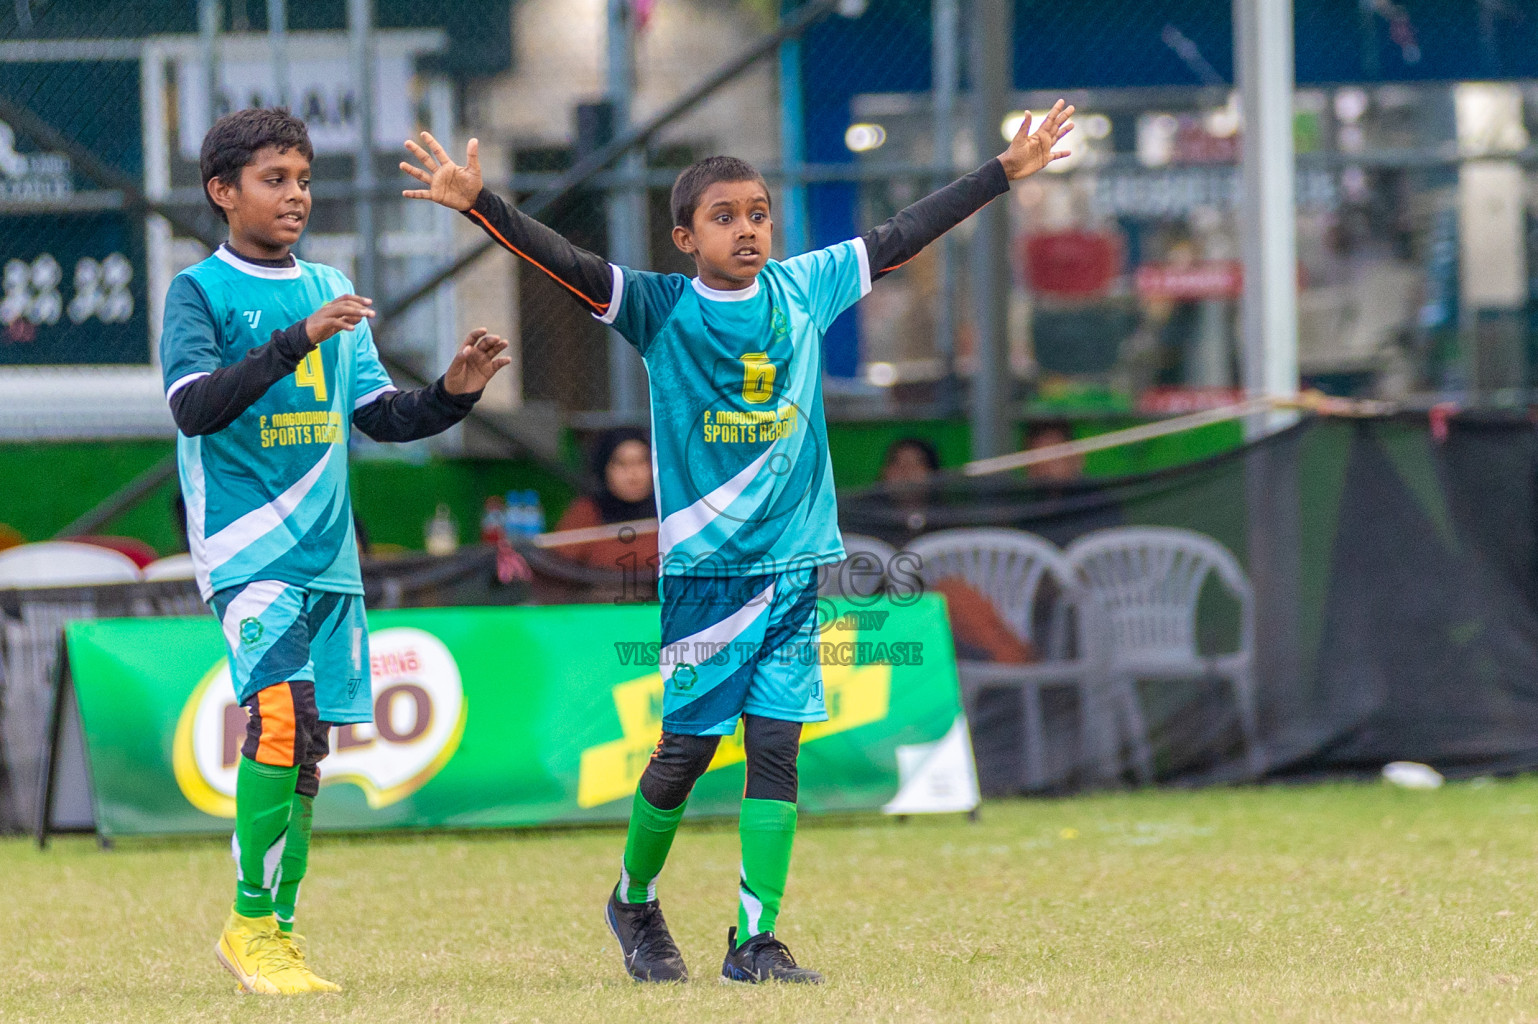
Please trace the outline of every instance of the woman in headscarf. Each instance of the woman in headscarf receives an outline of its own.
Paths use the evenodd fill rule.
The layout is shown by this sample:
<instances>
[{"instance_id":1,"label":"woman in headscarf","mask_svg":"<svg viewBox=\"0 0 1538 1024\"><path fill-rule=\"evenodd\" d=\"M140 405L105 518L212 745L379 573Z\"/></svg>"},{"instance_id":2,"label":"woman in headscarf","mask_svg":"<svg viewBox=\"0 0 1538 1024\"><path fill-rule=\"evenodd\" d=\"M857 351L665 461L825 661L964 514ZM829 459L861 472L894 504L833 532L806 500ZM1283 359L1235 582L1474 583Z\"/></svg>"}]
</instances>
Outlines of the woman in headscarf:
<instances>
[{"instance_id":1,"label":"woman in headscarf","mask_svg":"<svg viewBox=\"0 0 1538 1024\"><path fill-rule=\"evenodd\" d=\"M557 522L556 532L656 518L650 443L645 433L636 428L615 428L599 435L592 450L591 471L597 485L590 493L575 500ZM646 532L627 531L615 538L557 547L556 554L591 567L624 571L644 578L656 576L657 534L654 530Z\"/></svg>"}]
</instances>

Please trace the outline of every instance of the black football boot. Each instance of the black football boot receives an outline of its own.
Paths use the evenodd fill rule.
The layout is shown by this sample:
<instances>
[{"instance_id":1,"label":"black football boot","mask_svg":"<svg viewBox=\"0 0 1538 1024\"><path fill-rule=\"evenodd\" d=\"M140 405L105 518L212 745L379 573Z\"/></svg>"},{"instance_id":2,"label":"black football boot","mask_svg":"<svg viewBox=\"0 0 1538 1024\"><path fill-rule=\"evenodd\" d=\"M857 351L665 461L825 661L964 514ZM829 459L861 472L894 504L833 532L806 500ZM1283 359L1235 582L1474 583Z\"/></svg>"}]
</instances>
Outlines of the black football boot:
<instances>
[{"instance_id":1,"label":"black football boot","mask_svg":"<svg viewBox=\"0 0 1538 1024\"><path fill-rule=\"evenodd\" d=\"M687 982L688 973L680 952L671 936L658 902L654 900L635 904L619 902L611 890L605 913L606 921L621 946L627 972L634 980L644 982Z\"/></svg>"},{"instance_id":2,"label":"black football boot","mask_svg":"<svg viewBox=\"0 0 1538 1024\"><path fill-rule=\"evenodd\" d=\"M728 950L723 963L722 982L754 984L771 981L818 984L824 981L823 974L799 966L785 944L776 939L772 932L759 933L739 948L736 944L736 927L728 929Z\"/></svg>"}]
</instances>

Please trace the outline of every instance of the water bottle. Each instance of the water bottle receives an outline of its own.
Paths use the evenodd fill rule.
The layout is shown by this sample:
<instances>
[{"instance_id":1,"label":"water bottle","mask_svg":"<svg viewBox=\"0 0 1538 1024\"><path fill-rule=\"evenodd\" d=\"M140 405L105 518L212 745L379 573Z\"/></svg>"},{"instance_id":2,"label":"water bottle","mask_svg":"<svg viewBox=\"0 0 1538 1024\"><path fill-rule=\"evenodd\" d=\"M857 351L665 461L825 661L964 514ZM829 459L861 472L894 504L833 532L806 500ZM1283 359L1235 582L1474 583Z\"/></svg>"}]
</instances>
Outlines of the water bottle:
<instances>
[{"instance_id":1,"label":"water bottle","mask_svg":"<svg viewBox=\"0 0 1538 1024\"><path fill-rule=\"evenodd\" d=\"M447 503L439 503L434 515L427 521L424 531L425 548L429 554L436 556L445 556L453 553L458 548L458 526Z\"/></svg>"},{"instance_id":2,"label":"water bottle","mask_svg":"<svg viewBox=\"0 0 1538 1024\"><path fill-rule=\"evenodd\" d=\"M505 536L506 512L504 499L498 495L486 497L480 527L481 542L485 544L496 544Z\"/></svg>"},{"instance_id":3,"label":"water bottle","mask_svg":"<svg viewBox=\"0 0 1538 1024\"><path fill-rule=\"evenodd\" d=\"M522 499L521 492L511 490L506 493L504 519L505 527L504 532L509 539L516 541L522 539L522 522L523 514L521 506Z\"/></svg>"},{"instance_id":4,"label":"water bottle","mask_svg":"<svg viewBox=\"0 0 1538 1024\"><path fill-rule=\"evenodd\" d=\"M520 538L526 540L533 535L533 509L530 504L528 490L519 490L518 495L518 504L519 514L518 518Z\"/></svg>"},{"instance_id":5,"label":"water bottle","mask_svg":"<svg viewBox=\"0 0 1538 1024\"><path fill-rule=\"evenodd\" d=\"M546 527L546 518L539 494L536 490L531 489L525 492L529 536L535 536L544 532Z\"/></svg>"}]
</instances>

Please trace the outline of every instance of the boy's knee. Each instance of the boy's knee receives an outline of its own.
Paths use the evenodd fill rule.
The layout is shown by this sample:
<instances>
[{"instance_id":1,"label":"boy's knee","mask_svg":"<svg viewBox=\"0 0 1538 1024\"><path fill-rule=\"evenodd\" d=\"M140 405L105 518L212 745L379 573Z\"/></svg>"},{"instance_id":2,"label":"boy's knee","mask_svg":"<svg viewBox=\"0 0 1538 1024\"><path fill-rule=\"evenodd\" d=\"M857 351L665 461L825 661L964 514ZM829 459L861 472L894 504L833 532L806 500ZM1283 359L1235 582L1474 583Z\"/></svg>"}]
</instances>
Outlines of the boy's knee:
<instances>
[{"instance_id":1,"label":"boy's knee","mask_svg":"<svg viewBox=\"0 0 1538 1024\"><path fill-rule=\"evenodd\" d=\"M744 736L746 748L747 771L745 797L750 799L773 800L795 803L798 795L798 780L797 761L802 724L749 714L745 716Z\"/></svg>"},{"instance_id":2,"label":"boy's knee","mask_svg":"<svg viewBox=\"0 0 1538 1024\"><path fill-rule=\"evenodd\" d=\"M688 797L693 785L709 766L720 740L719 736L695 736L664 731L657 747L641 778L640 789L643 797L654 807L660 810L672 810L683 804Z\"/></svg>"},{"instance_id":3,"label":"boy's knee","mask_svg":"<svg viewBox=\"0 0 1538 1024\"><path fill-rule=\"evenodd\" d=\"M249 714L242 754L255 762L276 767L308 767L314 774L318 788L318 772L313 766L328 753L328 726L320 721L316 704L314 683L310 681L279 682L263 689L244 702Z\"/></svg>"}]
</instances>

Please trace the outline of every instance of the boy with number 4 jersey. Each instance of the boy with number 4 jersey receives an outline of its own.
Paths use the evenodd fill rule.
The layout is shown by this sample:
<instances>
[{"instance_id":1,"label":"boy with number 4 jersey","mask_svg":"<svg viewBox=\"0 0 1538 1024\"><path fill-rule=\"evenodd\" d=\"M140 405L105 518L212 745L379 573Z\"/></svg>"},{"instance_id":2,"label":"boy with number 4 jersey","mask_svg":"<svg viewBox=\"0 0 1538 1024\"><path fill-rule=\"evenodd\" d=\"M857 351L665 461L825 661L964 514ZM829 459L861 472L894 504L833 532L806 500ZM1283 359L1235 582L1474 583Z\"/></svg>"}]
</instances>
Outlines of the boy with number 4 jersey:
<instances>
[{"instance_id":1,"label":"boy with number 4 jersey","mask_svg":"<svg viewBox=\"0 0 1538 1024\"><path fill-rule=\"evenodd\" d=\"M370 332L371 300L354 294L347 277L330 267L298 261L291 252L309 219L311 145L304 123L282 109L246 109L219 118L203 140L199 165L208 202L229 224L229 238L211 257L179 273L168 290L160 349L167 395L178 430L178 458L189 540L200 591L223 626L237 699L250 713L238 767L233 851L238 875L235 901L214 951L246 993L281 994L338 990L310 970L292 928L299 885L307 870L312 808L331 725L373 720L363 592L347 482L347 446L353 426L379 441L406 441L439 433L466 417L491 377L510 362L505 341L480 329L471 332L442 378L426 388L399 393L381 364Z\"/></svg>"},{"instance_id":2,"label":"boy with number 4 jersey","mask_svg":"<svg viewBox=\"0 0 1538 1024\"><path fill-rule=\"evenodd\" d=\"M1009 189L1009 184L1068 154L1053 148L1070 129L1073 110L1059 101L1032 134L1028 116L1005 153L858 238L779 262L769 259L772 229L768 188L754 167L731 157L711 157L686 168L672 188L673 242L696 263L696 278L616 267L572 244L483 188L476 140L469 141L465 166L456 165L432 136L405 144L421 165L400 164L425 187L403 192L462 212L505 248L537 266L601 322L612 325L640 351L650 376L659 537L664 689L662 736L635 794L619 882L609 895L605 913L631 976L639 981L685 981L688 973L660 910L655 887L693 785L709 766L719 741L743 720L747 767L740 822L742 852L737 926L729 930L723 980L820 982L821 974L799 966L774 931L786 882L797 818L797 756L803 723L826 720L818 656L816 610L818 567L843 560L822 406L821 340L836 317L933 240Z\"/></svg>"}]
</instances>

